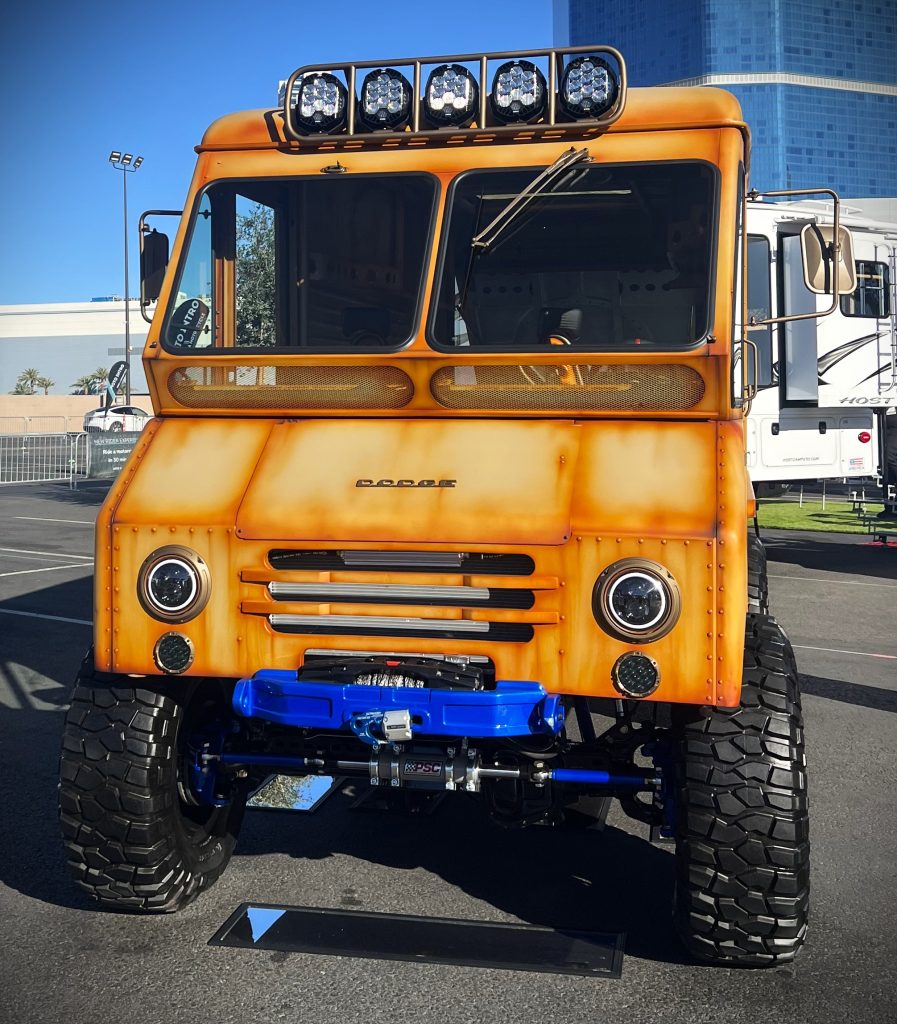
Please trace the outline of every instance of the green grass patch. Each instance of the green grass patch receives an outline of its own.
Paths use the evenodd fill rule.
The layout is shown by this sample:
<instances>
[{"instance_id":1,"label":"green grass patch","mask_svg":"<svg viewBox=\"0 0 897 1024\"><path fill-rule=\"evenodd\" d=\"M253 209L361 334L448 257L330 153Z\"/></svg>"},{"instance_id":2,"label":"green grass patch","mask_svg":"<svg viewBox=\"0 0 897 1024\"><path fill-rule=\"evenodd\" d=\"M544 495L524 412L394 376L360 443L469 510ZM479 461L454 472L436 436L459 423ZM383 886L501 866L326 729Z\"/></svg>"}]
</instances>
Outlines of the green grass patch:
<instances>
[{"instance_id":1,"label":"green grass patch","mask_svg":"<svg viewBox=\"0 0 897 1024\"><path fill-rule=\"evenodd\" d=\"M761 528L821 531L864 534L868 532L867 527L850 502L827 500L823 509L822 502L805 500L801 508L798 500L790 498L764 499L759 502L759 521ZM869 502L865 506L867 515L875 516L884 507L880 504Z\"/></svg>"}]
</instances>

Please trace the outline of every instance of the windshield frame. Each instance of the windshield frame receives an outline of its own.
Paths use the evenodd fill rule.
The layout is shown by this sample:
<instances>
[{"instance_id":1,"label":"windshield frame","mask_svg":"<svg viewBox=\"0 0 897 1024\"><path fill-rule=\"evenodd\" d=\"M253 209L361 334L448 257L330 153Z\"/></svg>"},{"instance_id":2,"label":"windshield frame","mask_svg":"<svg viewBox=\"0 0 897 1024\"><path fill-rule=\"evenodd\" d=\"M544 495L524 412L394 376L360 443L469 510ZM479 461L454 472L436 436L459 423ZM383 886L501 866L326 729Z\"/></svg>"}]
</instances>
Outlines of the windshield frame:
<instances>
[{"instance_id":1,"label":"windshield frame","mask_svg":"<svg viewBox=\"0 0 897 1024\"><path fill-rule=\"evenodd\" d=\"M260 175L217 178L206 183L195 195L189 211L186 230L178 255L159 331L159 344L164 351L173 355L194 358L208 356L256 356L301 355L313 358L319 355L389 355L408 349L420 333L437 228L438 214L442 200L443 184L438 175L423 169L394 172L351 173L344 180L407 178L411 176L428 179L433 188L417 290L412 312L410 333L401 343L394 345L360 346L356 345L328 346L299 345L207 346L199 348L188 348L170 344L166 338L167 327L177 305L178 286L184 273L199 219L199 210L203 201L214 187L231 187L238 191L242 184L273 184L322 180L320 169L310 173L283 175ZM209 317L215 316L213 291L213 306Z\"/></svg>"},{"instance_id":2,"label":"windshield frame","mask_svg":"<svg viewBox=\"0 0 897 1024\"><path fill-rule=\"evenodd\" d=\"M508 165L500 167L477 167L463 170L449 182L441 222L438 257L433 278L425 335L428 346L434 351L468 359L484 358L493 354L554 355L561 362L568 362L577 355L620 354L637 357L645 354L691 352L707 344L708 338L712 337L717 308L716 295L718 272L722 174L718 164L699 158L678 158L669 160L593 161L589 166L601 169L634 167L673 166L692 164L709 169L711 176L711 194L708 214L711 231L709 238L710 252L707 282L707 318L705 331L698 339L679 345L653 344L648 348L620 345L557 347L541 344L528 346L492 344L478 347L445 344L436 338L435 326L439 310L438 303L444 275L456 193L460 184L471 175L531 171L534 176L544 171L547 165Z\"/></svg>"}]
</instances>

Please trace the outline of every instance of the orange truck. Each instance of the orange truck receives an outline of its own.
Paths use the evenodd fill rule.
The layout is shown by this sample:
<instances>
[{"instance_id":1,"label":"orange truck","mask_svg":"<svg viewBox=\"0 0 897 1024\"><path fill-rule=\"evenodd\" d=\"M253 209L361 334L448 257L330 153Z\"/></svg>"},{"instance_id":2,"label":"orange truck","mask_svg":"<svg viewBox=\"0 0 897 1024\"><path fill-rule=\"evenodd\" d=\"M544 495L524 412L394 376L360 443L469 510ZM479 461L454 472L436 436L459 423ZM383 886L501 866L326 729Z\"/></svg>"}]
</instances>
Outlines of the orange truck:
<instances>
[{"instance_id":1,"label":"orange truck","mask_svg":"<svg viewBox=\"0 0 897 1024\"><path fill-rule=\"evenodd\" d=\"M792 960L806 936L808 906L808 812L801 708L793 649L767 607L764 549L747 528L754 501L745 466L744 414L751 395L752 362L742 289L749 135L734 97L714 88L628 89L622 55L599 46L305 66L285 82L282 108L227 115L207 129L170 257L167 237L143 225L142 303L157 302L143 357L155 411L97 517L94 642L77 680L62 747L60 805L68 857L78 883L105 906L148 912L176 911L219 877L233 852L247 797L273 774L349 777L397 800L453 791L478 795L501 824L572 824L600 817L614 797L628 814L676 843L675 921L686 947L700 959L759 966ZM806 241L808 273L826 276L839 252L835 234Z\"/></svg>"}]
</instances>

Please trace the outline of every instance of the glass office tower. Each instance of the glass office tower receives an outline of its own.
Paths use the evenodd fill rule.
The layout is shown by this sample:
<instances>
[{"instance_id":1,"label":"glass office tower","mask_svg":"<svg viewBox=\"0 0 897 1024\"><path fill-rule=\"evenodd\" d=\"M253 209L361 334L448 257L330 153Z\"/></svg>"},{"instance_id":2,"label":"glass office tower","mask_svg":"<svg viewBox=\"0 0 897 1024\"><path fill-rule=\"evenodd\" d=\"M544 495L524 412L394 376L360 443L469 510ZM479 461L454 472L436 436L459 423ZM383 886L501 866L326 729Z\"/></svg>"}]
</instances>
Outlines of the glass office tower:
<instances>
[{"instance_id":1,"label":"glass office tower","mask_svg":"<svg viewBox=\"0 0 897 1024\"><path fill-rule=\"evenodd\" d=\"M754 142L751 182L755 188L802 188L827 183L845 197L897 197L897 0L600 0L554 0L554 28L556 45L600 43L616 46L626 58L632 86L671 84L718 85L733 92L741 102Z\"/></svg>"}]
</instances>

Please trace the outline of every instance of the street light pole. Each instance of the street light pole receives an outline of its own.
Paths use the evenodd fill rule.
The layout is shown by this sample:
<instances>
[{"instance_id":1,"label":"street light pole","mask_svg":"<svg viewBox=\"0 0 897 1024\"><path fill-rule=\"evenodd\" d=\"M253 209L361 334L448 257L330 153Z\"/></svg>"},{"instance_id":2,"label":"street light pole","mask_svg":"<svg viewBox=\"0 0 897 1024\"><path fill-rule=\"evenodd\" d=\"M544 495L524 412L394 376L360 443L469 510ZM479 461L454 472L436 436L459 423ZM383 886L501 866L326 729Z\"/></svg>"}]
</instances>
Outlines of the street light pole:
<instances>
[{"instance_id":1,"label":"street light pole","mask_svg":"<svg viewBox=\"0 0 897 1024\"><path fill-rule=\"evenodd\" d=\"M112 151L109 156L109 161L113 168L122 171L123 177L124 268L125 304L125 324L126 404L131 405L131 384L129 306L129 266L128 243L127 184L127 174L137 172L143 161L142 156L133 157L130 153L122 153L118 151Z\"/></svg>"}]
</instances>

